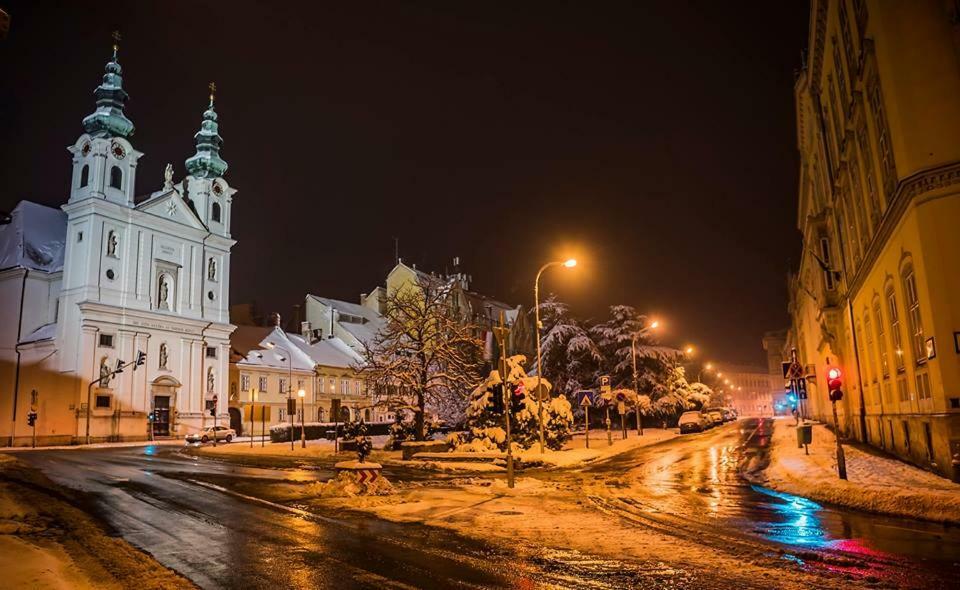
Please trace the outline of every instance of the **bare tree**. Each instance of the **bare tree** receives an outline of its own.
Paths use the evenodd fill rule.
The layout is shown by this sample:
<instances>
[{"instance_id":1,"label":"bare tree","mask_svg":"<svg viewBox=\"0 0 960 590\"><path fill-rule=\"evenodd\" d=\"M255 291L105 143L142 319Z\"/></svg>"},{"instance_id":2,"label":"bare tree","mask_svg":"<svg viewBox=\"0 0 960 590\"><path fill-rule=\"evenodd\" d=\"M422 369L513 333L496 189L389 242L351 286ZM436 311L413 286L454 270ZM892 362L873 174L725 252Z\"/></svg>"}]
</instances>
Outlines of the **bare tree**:
<instances>
[{"instance_id":1,"label":"bare tree","mask_svg":"<svg viewBox=\"0 0 960 590\"><path fill-rule=\"evenodd\" d=\"M421 278L420 284L404 286L388 296L386 303L385 326L364 351L364 362L361 368L369 384L373 386L378 402L394 410L410 410L415 415L416 440L426 439L425 417L427 410L446 417L456 415L461 420L468 394L481 381L483 342L475 335L479 332L459 318L449 299L450 285L441 281Z\"/></svg>"}]
</instances>

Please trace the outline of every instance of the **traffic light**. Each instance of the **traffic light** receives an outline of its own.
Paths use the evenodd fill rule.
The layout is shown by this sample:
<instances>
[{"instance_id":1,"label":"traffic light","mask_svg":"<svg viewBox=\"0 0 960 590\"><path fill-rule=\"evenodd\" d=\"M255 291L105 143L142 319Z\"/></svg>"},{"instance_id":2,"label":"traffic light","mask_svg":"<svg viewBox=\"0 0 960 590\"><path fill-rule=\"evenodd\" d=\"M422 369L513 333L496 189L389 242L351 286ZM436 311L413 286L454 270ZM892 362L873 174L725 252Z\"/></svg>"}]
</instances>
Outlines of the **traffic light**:
<instances>
[{"instance_id":1,"label":"traffic light","mask_svg":"<svg viewBox=\"0 0 960 590\"><path fill-rule=\"evenodd\" d=\"M124 363L122 359L117 359L116 368L114 372L115 374L119 374L123 372L123 365Z\"/></svg>"},{"instance_id":2,"label":"traffic light","mask_svg":"<svg viewBox=\"0 0 960 590\"><path fill-rule=\"evenodd\" d=\"M36 411L32 410L28 412L27 416L27 420L28 426L34 427L36 423L37 415Z\"/></svg>"},{"instance_id":3,"label":"traffic light","mask_svg":"<svg viewBox=\"0 0 960 590\"><path fill-rule=\"evenodd\" d=\"M153 422L156 420L156 410L152 411L148 414L148 421Z\"/></svg>"},{"instance_id":4,"label":"traffic light","mask_svg":"<svg viewBox=\"0 0 960 590\"><path fill-rule=\"evenodd\" d=\"M502 384L497 384L488 388L488 407L493 414L500 415L504 412L503 388Z\"/></svg>"},{"instance_id":5,"label":"traffic light","mask_svg":"<svg viewBox=\"0 0 960 590\"><path fill-rule=\"evenodd\" d=\"M831 367L827 373L828 380L827 382L829 394L829 399L832 401L840 401L843 395L842 390L842 373L840 369L836 367Z\"/></svg>"},{"instance_id":6,"label":"traffic light","mask_svg":"<svg viewBox=\"0 0 960 590\"><path fill-rule=\"evenodd\" d=\"M511 413L516 414L522 410L524 406L525 392L522 384L518 384L513 390L513 394L511 397Z\"/></svg>"},{"instance_id":7,"label":"traffic light","mask_svg":"<svg viewBox=\"0 0 960 590\"><path fill-rule=\"evenodd\" d=\"M146 354L142 351L138 351L135 363L133 370L135 371L137 367L144 365L146 360Z\"/></svg>"}]
</instances>

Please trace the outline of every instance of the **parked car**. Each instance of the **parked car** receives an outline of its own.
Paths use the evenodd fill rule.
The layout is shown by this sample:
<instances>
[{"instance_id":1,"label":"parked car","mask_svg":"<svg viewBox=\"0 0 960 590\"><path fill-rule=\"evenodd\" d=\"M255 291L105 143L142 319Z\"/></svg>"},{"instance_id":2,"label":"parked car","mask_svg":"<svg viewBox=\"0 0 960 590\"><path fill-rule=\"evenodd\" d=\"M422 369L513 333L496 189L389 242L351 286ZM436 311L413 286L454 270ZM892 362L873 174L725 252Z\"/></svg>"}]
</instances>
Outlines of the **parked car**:
<instances>
[{"instance_id":1,"label":"parked car","mask_svg":"<svg viewBox=\"0 0 960 590\"><path fill-rule=\"evenodd\" d=\"M712 408L707 408L703 411L711 414L715 412L720 414L721 419L721 423L725 423L736 419L736 416L732 409L724 407L710 407Z\"/></svg>"},{"instance_id":2,"label":"parked car","mask_svg":"<svg viewBox=\"0 0 960 590\"><path fill-rule=\"evenodd\" d=\"M231 442L236 436L236 430L223 426L217 426L215 427L209 427L199 432L188 434L185 438L186 442L191 443L201 442L206 443L216 438L217 441Z\"/></svg>"},{"instance_id":3,"label":"parked car","mask_svg":"<svg viewBox=\"0 0 960 590\"><path fill-rule=\"evenodd\" d=\"M678 424L681 434L705 431L709 426L709 420L705 415L698 411L687 411L682 414L679 419Z\"/></svg>"},{"instance_id":4,"label":"parked car","mask_svg":"<svg viewBox=\"0 0 960 590\"><path fill-rule=\"evenodd\" d=\"M721 411L716 409L707 410L706 414L711 421L712 421L714 426L721 426L724 422L723 415Z\"/></svg>"}]
</instances>

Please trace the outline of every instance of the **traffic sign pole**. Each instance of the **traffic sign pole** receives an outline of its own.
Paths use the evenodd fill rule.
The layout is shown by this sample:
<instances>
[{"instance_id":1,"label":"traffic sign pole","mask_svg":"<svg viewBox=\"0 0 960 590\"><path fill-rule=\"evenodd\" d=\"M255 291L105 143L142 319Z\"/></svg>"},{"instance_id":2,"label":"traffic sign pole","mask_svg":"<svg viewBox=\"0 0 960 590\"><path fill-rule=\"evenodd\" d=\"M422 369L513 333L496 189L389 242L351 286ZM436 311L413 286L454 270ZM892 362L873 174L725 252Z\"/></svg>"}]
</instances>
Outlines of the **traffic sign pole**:
<instances>
[{"instance_id":1,"label":"traffic sign pole","mask_svg":"<svg viewBox=\"0 0 960 590\"><path fill-rule=\"evenodd\" d=\"M590 431L589 410L589 406L584 408L585 414L585 447L589 449L590 447Z\"/></svg>"}]
</instances>

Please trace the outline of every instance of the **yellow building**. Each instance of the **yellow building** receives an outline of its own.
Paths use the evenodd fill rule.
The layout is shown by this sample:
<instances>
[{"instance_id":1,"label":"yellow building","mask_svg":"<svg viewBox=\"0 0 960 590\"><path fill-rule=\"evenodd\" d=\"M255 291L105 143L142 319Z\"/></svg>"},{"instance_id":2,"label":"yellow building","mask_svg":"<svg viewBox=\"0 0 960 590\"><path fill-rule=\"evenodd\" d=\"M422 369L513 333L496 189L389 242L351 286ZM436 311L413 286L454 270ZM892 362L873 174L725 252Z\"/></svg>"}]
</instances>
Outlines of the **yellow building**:
<instances>
[{"instance_id":1,"label":"yellow building","mask_svg":"<svg viewBox=\"0 0 960 590\"><path fill-rule=\"evenodd\" d=\"M960 477L960 235L960 33L956 3L937 0L813 0L811 7L809 53L794 87L800 158L798 225L803 237L803 254L797 274L792 278L790 309L792 324L786 351L795 346L809 376L809 412L814 418L833 423L825 376L828 365L843 370L844 398L837 406L841 432L956 480Z\"/></svg>"}]
</instances>

